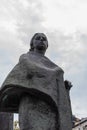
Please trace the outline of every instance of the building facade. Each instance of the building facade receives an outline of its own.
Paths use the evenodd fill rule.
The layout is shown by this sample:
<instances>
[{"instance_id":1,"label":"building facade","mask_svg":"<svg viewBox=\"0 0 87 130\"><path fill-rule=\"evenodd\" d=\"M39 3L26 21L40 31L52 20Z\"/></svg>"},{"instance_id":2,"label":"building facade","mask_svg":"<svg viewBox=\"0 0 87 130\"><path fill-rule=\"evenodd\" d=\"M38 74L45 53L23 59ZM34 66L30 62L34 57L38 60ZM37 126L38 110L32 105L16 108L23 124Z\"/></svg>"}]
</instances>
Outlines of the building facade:
<instances>
[{"instance_id":1,"label":"building facade","mask_svg":"<svg viewBox=\"0 0 87 130\"><path fill-rule=\"evenodd\" d=\"M87 130L87 118L84 118L82 119L78 122L74 123L76 124L74 125L72 130Z\"/></svg>"}]
</instances>

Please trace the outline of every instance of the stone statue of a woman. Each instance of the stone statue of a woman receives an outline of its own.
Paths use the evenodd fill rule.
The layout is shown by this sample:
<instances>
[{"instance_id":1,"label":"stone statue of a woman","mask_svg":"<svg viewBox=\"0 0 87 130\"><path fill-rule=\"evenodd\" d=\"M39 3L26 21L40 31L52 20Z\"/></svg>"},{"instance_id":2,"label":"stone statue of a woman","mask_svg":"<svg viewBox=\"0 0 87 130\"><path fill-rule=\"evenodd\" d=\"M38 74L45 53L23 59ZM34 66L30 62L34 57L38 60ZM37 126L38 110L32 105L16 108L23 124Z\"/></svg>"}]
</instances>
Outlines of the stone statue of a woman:
<instances>
[{"instance_id":1,"label":"stone statue of a woman","mask_svg":"<svg viewBox=\"0 0 87 130\"><path fill-rule=\"evenodd\" d=\"M70 103L68 99L67 92L64 83L63 77L63 73L64 73L62 69L50 60L45 56L46 49L48 48L48 41L46 36L42 33L36 33L31 40L30 45L30 50L28 53L21 55L18 63L9 74L3 84L1 88L0 95L0 111L19 113L19 117L20 129L23 130L70 130L72 129L71 116L71 110Z\"/></svg>"}]
</instances>

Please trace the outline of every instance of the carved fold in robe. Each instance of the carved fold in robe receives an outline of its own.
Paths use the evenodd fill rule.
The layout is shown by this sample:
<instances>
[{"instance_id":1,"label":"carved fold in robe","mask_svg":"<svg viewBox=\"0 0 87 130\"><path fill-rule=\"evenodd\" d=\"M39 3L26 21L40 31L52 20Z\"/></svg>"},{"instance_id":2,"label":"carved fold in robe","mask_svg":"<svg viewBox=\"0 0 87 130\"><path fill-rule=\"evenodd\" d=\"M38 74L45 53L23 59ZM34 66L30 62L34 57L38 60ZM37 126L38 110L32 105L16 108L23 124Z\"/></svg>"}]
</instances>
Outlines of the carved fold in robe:
<instances>
[{"instance_id":1,"label":"carved fold in robe","mask_svg":"<svg viewBox=\"0 0 87 130\"><path fill-rule=\"evenodd\" d=\"M60 126L60 130L71 130L71 111L69 102L66 90L64 85L63 74L63 70L51 61L46 57L39 54L37 54L33 52L29 52L26 54L24 54L20 57L19 62L13 69L9 74L3 84L0 91L0 111L10 112L14 112L14 113L18 112L19 104L22 97L23 96L26 94L30 94L39 98L47 102L53 107L55 107L58 112L58 119Z\"/></svg>"}]
</instances>

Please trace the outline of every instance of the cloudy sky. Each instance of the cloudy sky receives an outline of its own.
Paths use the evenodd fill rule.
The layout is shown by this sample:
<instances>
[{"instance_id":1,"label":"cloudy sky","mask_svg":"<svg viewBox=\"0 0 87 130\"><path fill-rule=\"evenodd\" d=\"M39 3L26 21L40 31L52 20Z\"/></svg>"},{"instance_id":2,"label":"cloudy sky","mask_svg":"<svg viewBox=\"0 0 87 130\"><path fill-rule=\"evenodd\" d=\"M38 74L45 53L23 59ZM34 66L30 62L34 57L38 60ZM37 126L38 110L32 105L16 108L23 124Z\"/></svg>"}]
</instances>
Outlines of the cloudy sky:
<instances>
[{"instance_id":1,"label":"cloudy sky","mask_svg":"<svg viewBox=\"0 0 87 130\"><path fill-rule=\"evenodd\" d=\"M87 79L86 81L87 73L87 68L86 70L87 62L86 58L87 56L87 19L86 15L87 9L87 1L85 0L45 0L47 1L39 0L6 0L0 0L0 60L0 86L11 69L15 66L18 61L20 55L29 51L29 43L31 38L34 33L38 32L42 32L46 34L48 38L49 43L49 47L46 54L49 58L61 67L62 67L65 73L64 75L64 79L67 79L72 82L73 86L73 87L70 94L73 114L80 118L85 117L87 117Z\"/></svg>"}]
</instances>

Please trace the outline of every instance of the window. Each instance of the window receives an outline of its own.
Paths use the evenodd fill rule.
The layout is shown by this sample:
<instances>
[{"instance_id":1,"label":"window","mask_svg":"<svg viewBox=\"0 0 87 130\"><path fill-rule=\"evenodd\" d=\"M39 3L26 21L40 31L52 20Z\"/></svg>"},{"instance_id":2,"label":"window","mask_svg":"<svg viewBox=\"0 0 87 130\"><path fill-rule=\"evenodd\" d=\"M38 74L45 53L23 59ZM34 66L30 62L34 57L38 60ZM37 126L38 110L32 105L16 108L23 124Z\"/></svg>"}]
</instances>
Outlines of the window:
<instances>
[{"instance_id":1,"label":"window","mask_svg":"<svg viewBox=\"0 0 87 130\"><path fill-rule=\"evenodd\" d=\"M83 130L87 130L87 125L85 125L84 127L83 125Z\"/></svg>"}]
</instances>

